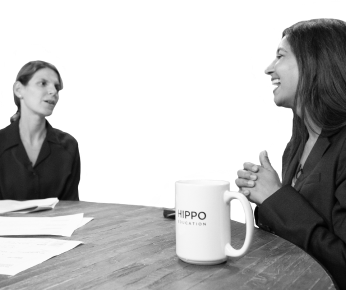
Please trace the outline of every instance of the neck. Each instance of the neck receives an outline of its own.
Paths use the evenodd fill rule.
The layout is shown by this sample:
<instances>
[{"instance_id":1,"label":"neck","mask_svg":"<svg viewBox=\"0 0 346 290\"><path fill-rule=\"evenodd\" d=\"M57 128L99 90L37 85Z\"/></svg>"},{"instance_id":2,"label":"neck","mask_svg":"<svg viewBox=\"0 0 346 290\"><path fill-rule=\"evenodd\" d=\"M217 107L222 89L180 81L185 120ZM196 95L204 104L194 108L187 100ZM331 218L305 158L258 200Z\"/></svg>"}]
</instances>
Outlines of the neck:
<instances>
[{"instance_id":1,"label":"neck","mask_svg":"<svg viewBox=\"0 0 346 290\"><path fill-rule=\"evenodd\" d=\"M310 120L311 121L305 121L305 124L308 131L309 136L309 140L314 141L316 141L318 138L322 130L322 129L315 124Z\"/></svg>"},{"instance_id":2,"label":"neck","mask_svg":"<svg viewBox=\"0 0 346 290\"><path fill-rule=\"evenodd\" d=\"M21 115L19 122L19 126L20 136L22 140L22 141L26 141L28 143L33 144L40 141L44 139L46 135L46 121L44 117L40 117L36 115L27 116L25 115Z\"/></svg>"},{"instance_id":3,"label":"neck","mask_svg":"<svg viewBox=\"0 0 346 290\"><path fill-rule=\"evenodd\" d=\"M318 138L322 130L322 129L315 124L311 119L308 113L306 113L304 121L306 127L308 131L309 137L309 141L314 143ZM301 119L301 113L300 108L297 113L297 114Z\"/></svg>"}]
</instances>

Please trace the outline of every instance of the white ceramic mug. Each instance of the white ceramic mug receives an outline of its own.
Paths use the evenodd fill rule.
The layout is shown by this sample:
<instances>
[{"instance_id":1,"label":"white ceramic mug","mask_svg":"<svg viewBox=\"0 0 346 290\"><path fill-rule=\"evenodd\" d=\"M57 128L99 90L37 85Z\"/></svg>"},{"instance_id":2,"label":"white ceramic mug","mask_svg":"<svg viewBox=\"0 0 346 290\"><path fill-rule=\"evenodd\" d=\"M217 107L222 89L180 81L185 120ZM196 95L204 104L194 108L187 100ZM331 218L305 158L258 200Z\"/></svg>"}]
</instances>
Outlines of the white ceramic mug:
<instances>
[{"instance_id":1,"label":"white ceramic mug","mask_svg":"<svg viewBox=\"0 0 346 290\"><path fill-rule=\"evenodd\" d=\"M252 241L254 227L253 222L253 213L249 202L243 194L229 191L230 185L228 181L196 180L188 181L177 181L175 185L176 201L175 207L176 231L176 252L179 258L187 263L209 265L222 263L227 260L227 256L234 257L239 257L245 254L248 250ZM231 246L230 203L231 199L238 199L244 208L246 224L246 237L243 246L239 249L235 249Z\"/></svg>"}]
</instances>

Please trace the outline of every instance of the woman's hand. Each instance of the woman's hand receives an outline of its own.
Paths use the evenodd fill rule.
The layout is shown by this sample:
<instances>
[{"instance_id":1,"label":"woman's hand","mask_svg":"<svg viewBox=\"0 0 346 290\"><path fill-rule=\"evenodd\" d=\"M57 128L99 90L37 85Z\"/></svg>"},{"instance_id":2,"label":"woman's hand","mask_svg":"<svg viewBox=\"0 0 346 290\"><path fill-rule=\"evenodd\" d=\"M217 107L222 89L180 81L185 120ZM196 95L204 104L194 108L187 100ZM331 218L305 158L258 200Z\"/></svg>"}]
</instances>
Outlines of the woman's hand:
<instances>
[{"instance_id":1,"label":"woman's hand","mask_svg":"<svg viewBox=\"0 0 346 290\"><path fill-rule=\"evenodd\" d=\"M243 164L244 168L245 169L237 171L238 178L235 182L236 184L239 188L239 192L243 193L246 197L250 195L250 191L249 189L254 187L255 185L255 181L258 178L256 174L254 174L258 172L260 166L249 162L247 162Z\"/></svg>"},{"instance_id":2,"label":"woman's hand","mask_svg":"<svg viewBox=\"0 0 346 290\"><path fill-rule=\"evenodd\" d=\"M235 181L241 192L251 201L257 204L261 204L266 199L279 189L282 187L281 183L278 175L271 165L266 151L262 151L260 154L260 160L261 166L250 163L244 163L244 170L238 170L238 179Z\"/></svg>"}]
</instances>

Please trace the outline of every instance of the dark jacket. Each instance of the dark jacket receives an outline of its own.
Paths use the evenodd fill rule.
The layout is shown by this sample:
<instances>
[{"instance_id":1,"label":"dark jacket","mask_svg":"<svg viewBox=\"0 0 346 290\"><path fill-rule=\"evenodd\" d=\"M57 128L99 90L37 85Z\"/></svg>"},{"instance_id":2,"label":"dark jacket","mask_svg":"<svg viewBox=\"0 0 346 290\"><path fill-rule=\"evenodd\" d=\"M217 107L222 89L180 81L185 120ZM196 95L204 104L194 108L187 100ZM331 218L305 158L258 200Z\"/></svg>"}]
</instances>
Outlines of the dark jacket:
<instances>
[{"instance_id":1,"label":"dark jacket","mask_svg":"<svg viewBox=\"0 0 346 290\"><path fill-rule=\"evenodd\" d=\"M283 187L268 198L255 210L256 221L259 227L276 234L297 245L314 257L327 269L341 289L346 289L346 143L346 128L328 136L321 135L316 142L303 167L303 173L298 179L294 188L290 185L298 165L299 157L297 152L291 162L287 159L290 147L289 143L283 156Z\"/></svg>"},{"instance_id":2,"label":"dark jacket","mask_svg":"<svg viewBox=\"0 0 346 290\"><path fill-rule=\"evenodd\" d=\"M18 120L0 131L0 199L11 199L18 200L39 199L52 197L56 197L60 200L79 200L78 190L78 186L80 178L80 159L77 141L70 135L54 128L46 121L47 134L34 167L29 159L19 135L19 120Z\"/></svg>"}]
</instances>

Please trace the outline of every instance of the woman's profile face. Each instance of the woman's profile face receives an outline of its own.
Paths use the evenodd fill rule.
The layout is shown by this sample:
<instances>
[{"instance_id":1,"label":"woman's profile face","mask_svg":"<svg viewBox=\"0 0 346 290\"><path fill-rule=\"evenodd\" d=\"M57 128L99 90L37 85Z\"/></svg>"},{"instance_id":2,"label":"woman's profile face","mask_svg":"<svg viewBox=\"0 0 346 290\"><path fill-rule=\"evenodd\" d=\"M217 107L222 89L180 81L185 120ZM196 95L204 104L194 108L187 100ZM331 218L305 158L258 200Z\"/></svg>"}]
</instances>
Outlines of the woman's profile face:
<instances>
[{"instance_id":1,"label":"woman's profile face","mask_svg":"<svg viewBox=\"0 0 346 290\"><path fill-rule=\"evenodd\" d=\"M52 69L48 68L42 68L35 73L27 84L26 86L22 85L19 85L19 89L17 91L17 97L19 97L21 101L21 113L23 114L27 113L30 114L34 114L42 116L47 116L51 115L59 99L59 95L60 85L58 75Z\"/></svg>"},{"instance_id":2,"label":"woman's profile face","mask_svg":"<svg viewBox=\"0 0 346 290\"><path fill-rule=\"evenodd\" d=\"M265 71L265 73L271 76L272 84L276 87L273 92L274 94L274 101L278 107L279 106L294 109L294 101L295 95L297 88L299 76L298 64L296 58L291 49L286 37L283 37L278 47L276 57L272 63L268 67Z\"/></svg>"}]
</instances>

